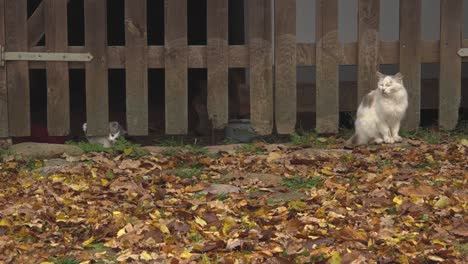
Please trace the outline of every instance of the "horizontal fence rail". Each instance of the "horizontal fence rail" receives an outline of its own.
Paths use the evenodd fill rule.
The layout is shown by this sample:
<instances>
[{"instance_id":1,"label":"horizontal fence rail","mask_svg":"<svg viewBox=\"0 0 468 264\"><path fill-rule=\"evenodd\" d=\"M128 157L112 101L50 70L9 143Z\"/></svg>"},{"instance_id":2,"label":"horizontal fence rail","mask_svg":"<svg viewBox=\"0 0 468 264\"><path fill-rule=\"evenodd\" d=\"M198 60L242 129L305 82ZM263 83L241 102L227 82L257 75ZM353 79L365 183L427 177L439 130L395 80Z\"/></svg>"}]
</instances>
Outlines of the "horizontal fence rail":
<instances>
[{"instance_id":1,"label":"horizontal fence rail","mask_svg":"<svg viewBox=\"0 0 468 264\"><path fill-rule=\"evenodd\" d=\"M188 134L188 68L207 68L207 111L214 128L221 129L228 124L228 68L248 68L251 106L251 121L258 134L267 135L276 130L280 134L290 134L295 131L298 112L296 66L316 66L316 93L315 100L316 130L321 133L338 133L340 104L339 65L357 65L358 71L356 104L344 108L356 107L362 97L376 86L375 72L380 64L399 64L409 95L410 105L404 125L408 130L419 127L421 103L421 63L440 63L439 106L439 126L444 129L454 129L457 124L461 95L461 63L468 60L457 55L459 48L468 47L468 40L462 40L463 0L441 0L441 41L425 41L421 39L421 0L400 0L400 41L386 42L379 39L380 0L358 0L358 40L354 43L340 43L338 39L338 0L316 0L316 43L296 43L296 0L249 0L246 9L247 26L246 45L228 45L228 0L207 0L207 46L191 46L187 44L187 15L187 0L170 0L165 2L165 46L148 46L147 11L147 0L125 0L125 46L108 46L106 37L108 28L106 1L84 0L85 46L68 46L67 39L67 10L66 0L44 0L28 20L26 12L27 0L0 0L0 43L7 51L91 53L94 58L90 63L72 62L9 61L0 70L0 137L30 135L30 122L29 69L46 69L48 90L47 99L48 134L58 136L70 134L69 69L86 69L86 102L88 129L89 135L106 135L109 118L109 104L108 69L126 69L126 116L129 135L148 135L148 68L165 69L165 128L167 134ZM35 46L45 33L46 46ZM274 14L274 28L270 23Z\"/></svg>"}]
</instances>

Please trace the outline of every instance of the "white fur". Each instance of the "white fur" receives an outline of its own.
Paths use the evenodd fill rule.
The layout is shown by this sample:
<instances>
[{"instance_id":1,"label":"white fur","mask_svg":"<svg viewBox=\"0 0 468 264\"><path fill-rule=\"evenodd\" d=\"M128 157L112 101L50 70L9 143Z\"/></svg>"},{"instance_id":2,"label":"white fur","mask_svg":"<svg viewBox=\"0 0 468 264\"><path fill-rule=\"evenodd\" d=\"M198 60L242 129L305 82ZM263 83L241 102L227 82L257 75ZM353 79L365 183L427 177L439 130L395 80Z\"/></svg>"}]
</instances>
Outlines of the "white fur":
<instances>
[{"instance_id":1,"label":"white fur","mask_svg":"<svg viewBox=\"0 0 468 264\"><path fill-rule=\"evenodd\" d=\"M88 136L87 133L87 123L84 123L82 127L88 141L93 144L100 144L104 146L102 147L108 148L112 147L121 135L121 131L125 134L126 131L122 129L118 123L114 121L115 122L110 122L109 127L110 125L110 132L107 137L93 136ZM112 130L116 130L117 128L118 130L114 135Z\"/></svg>"},{"instance_id":2,"label":"white fur","mask_svg":"<svg viewBox=\"0 0 468 264\"><path fill-rule=\"evenodd\" d=\"M401 142L402 138L399 135L400 125L408 106L408 95L403 83L403 76L399 73L394 76L386 76L378 72L377 74L379 78L377 89L370 92L362 101L357 112L357 118L355 122L355 134L347 143L347 145L361 145L371 143L380 143L384 142L390 144L397 142ZM368 103L372 100L372 104Z\"/></svg>"}]
</instances>

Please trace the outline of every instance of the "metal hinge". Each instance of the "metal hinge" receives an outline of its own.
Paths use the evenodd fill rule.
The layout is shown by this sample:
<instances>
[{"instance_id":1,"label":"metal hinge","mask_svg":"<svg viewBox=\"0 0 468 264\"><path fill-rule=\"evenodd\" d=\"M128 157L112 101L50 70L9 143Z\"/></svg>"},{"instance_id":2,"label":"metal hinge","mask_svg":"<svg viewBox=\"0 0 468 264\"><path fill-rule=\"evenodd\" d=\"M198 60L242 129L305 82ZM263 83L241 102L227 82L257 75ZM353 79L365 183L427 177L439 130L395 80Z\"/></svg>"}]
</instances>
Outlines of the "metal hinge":
<instances>
[{"instance_id":1,"label":"metal hinge","mask_svg":"<svg viewBox=\"0 0 468 264\"><path fill-rule=\"evenodd\" d=\"M463 57L467 57L468 55L468 48L462 48L457 52L459 56Z\"/></svg>"},{"instance_id":2,"label":"metal hinge","mask_svg":"<svg viewBox=\"0 0 468 264\"><path fill-rule=\"evenodd\" d=\"M4 66L6 61L50 61L73 62L88 62L92 60L93 56L89 53L56 53L34 52L4 52L4 46L0 46L0 66Z\"/></svg>"}]
</instances>

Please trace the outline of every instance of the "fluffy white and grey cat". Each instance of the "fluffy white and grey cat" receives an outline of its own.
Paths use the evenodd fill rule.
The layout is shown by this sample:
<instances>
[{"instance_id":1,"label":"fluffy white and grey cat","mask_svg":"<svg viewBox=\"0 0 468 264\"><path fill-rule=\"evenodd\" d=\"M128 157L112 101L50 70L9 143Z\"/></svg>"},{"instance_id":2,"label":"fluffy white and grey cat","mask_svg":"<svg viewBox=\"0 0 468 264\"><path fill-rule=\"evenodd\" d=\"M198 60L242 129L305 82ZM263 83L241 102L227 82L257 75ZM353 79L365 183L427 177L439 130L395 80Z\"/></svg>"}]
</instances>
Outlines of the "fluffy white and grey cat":
<instances>
[{"instance_id":1,"label":"fluffy white and grey cat","mask_svg":"<svg viewBox=\"0 0 468 264\"><path fill-rule=\"evenodd\" d=\"M83 128L84 134L85 134L88 141L93 144L100 144L104 146L105 148L109 148L113 146L118 139L118 138L123 136L127 133L126 132L123 128L118 122L114 121L113 121L109 123L109 133L107 137L92 136L88 136L87 133L87 123L83 123Z\"/></svg>"},{"instance_id":2,"label":"fluffy white and grey cat","mask_svg":"<svg viewBox=\"0 0 468 264\"><path fill-rule=\"evenodd\" d=\"M357 112L357 118L355 122L355 133L346 143L346 147L352 147L371 143L375 143L379 144L383 142L390 144L403 141L399 134L400 125L408 106L408 95L403 83L403 76L400 72L395 75L387 75L377 72L378 80L378 88L368 93L362 100Z\"/></svg>"}]
</instances>

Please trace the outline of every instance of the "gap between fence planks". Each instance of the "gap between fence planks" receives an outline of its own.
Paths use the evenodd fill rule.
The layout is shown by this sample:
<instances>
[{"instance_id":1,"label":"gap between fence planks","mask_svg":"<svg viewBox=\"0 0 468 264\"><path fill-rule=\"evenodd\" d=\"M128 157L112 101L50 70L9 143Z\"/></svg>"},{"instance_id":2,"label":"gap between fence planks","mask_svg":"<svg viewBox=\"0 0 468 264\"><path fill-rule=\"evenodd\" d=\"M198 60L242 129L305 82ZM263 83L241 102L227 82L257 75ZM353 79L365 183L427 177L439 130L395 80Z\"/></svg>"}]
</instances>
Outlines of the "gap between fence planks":
<instances>
[{"instance_id":1,"label":"gap between fence planks","mask_svg":"<svg viewBox=\"0 0 468 264\"><path fill-rule=\"evenodd\" d=\"M228 96L228 50L228 0L208 0L207 5L207 72L208 76L207 91L207 107L208 115L214 129L222 129L227 125L229 116L228 107L229 103Z\"/></svg>"},{"instance_id":2,"label":"gap between fence planks","mask_svg":"<svg viewBox=\"0 0 468 264\"><path fill-rule=\"evenodd\" d=\"M107 51L107 15L106 1L96 0L85 0L84 4L85 16L85 41L86 51L91 53L94 58L91 62L86 63L86 100L87 134L90 136L106 136L109 132L109 125L108 82Z\"/></svg>"},{"instance_id":3,"label":"gap between fence planks","mask_svg":"<svg viewBox=\"0 0 468 264\"><path fill-rule=\"evenodd\" d=\"M297 114L296 115L297 102L296 81L297 83L296 68L296 0L276 0L275 3L275 79L275 119L276 129L278 134L292 134L295 130Z\"/></svg>"},{"instance_id":4,"label":"gap between fence planks","mask_svg":"<svg viewBox=\"0 0 468 264\"><path fill-rule=\"evenodd\" d=\"M70 109L69 86L69 74L67 62L46 62L47 88L47 122L48 134L51 136L65 136L69 134L70 126ZM67 8L67 3L61 0L45 0L45 29L47 37L46 47L48 52L67 52L68 48Z\"/></svg>"},{"instance_id":5,"label":"gap between fence planks","mask_svg":"<svg viewBox=\"0 0 468 264\"><path fill-rule=\"evenodd\" d=\"M9 128L9 135L18 137L30 135L30 103L29 80L29 75L28 62L22 61L12 61L6 63L7 67L7 86L8 100ZM23 52L28 50L27 35L27 0L6 0L5 5L5 16L6 50L13 52Z\"/></svg>"},{"instance_id":6,"label":"gap between fence planks","mask_svg":"<svg viewBox=\"0 0 468 264\"><path fill-rule=\"evenodd\" d=\"M377 73L379 62L379 24L380 4L380 0L359 0L358 5L358 85L358 94L357 98L359 102L367 93L376 88L377 80Z\"/></svg>"},{"instance_id":7,"label":"gap between fence planks","mask_svg":"<svg viewBox=\"0 0 468 264\"><path fill-rule=\"evenodd\" d=\"M317 63L316 68L316 129L317 133L337 133L339 125L339 58L343 57L341 46L338 41L338 0L317 0L316 30L317 36L316 59Z\"/></svg>"},{"instance_id":8,"label":"gap between fence planks","mask_svg":"<svg viewBox=\"0 0 468 264\"><path fill-rule=\"evenodd\" d=\"M28 31L28 47L30 48L36 46L37 44L45 34L45 1L42 1L38 6L31 16L29 18L27 23ZM68 4L71 0L67 0Z\"/></svg>"},{"instance_id":9,"label":"gap between fence planks","mask_svg":"<svg viewBox=\"0 0 468 264\"><path fill-rule=\"evenodd\" d=\"M249 72L251 120L255 132L260 135L266 135L271 134L273 127L273 94L272 79L271 38L271 1L267 0L250 0L248 3L248 15L249 27L248 31L249 47Z\"/></svg>"},{"instance_id":10,"label":"gap between fence planks","mask_svg":"<svg viewBox=\"0 0 468 264\"><path fill-rule=\"evenodd\" d=\"M126 100L127 130L129 135L142 136L148 134L148 70L147 47L147 28L146 19L147 13L146 0L125 0L125 41L126 45L125 50L126 86Z\"/></svg>"},{"instance_id":11,"label":"gap between fence planks","mask_svg":"<svg viewBox=\"0 0 468 264\"><path fill-rule=\"evenodd\" d=\"M455 129L458 121L458 115L461 98L461 59L457 53L461 46L462 41L463 5L463 0L440 0L441 8L440 61L439 96L439 128L446 130L450 130Z\"/></svg>"},{"instance_id":12,"label":"gap between fence planks","mask_svg":"<svg viewBox=\"0 0 468 264\"><path fill-rule=\"evenodd\" d=\"M406 130L415 130L419 127L420 123L421 95L421 22L421 0L400 0L400 71L404 76L404 84L407 91L409 104L405 119L403 121L402 127Z\"/></svg>"},{"instance_id":13,"label":"gap between fence planks","mask_svg":"<svg viewBox=\"0 0 468 264\"><path fill-rule=\"evenodd\" d=\"M165 128L166 134L173 135L182 135L188 132L188 51L187 34L187 0L165 0L165 57L165 114Z\"/></svg>"},{"instance_id":14,"label":"gap between fence planks","mask_svg":"<svg viewBox=\"0 0 468 264\"><path fill-rule=\"evenodd\" d=\"M6 67L0 67L0 138L4 138L9 136L8 115L8 98L6 78ZM5 46L6 39L5 38L5 0L0 0L0 45Z\"/></svg>"}]
</instances>

